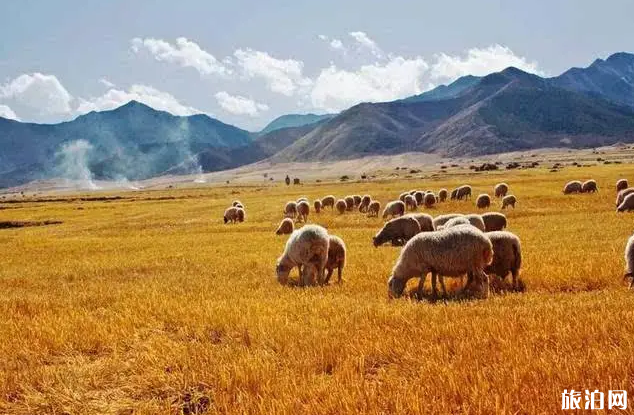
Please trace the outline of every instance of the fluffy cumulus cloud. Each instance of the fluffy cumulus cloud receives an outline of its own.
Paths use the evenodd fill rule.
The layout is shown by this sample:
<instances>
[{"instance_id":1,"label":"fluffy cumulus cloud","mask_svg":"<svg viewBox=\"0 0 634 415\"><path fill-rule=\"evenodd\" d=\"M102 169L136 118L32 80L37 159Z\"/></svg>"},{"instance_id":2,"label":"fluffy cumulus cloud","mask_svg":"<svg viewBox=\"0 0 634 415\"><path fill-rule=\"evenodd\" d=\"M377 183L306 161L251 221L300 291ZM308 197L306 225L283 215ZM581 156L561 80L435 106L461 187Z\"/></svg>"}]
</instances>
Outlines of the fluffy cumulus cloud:
<instances>
[{"instance_id":1,"label":"fluffy cumulus cloud","mask_svg":"<svg viewBox=\"0 0 634 415\"><path fill-rule=\"evenodd\" d=\"M57 76L39 73L23 74L12 80L0 86L0 99L14 101L22 107L28 108L29 110L42 116L59 115L67 114L71 112L71 103L73 98L57 78Z\"/></svg>"},{"instance_id":2,"label":"fluffy cumulus cloud","mask_svg":"<svg viewBox=\"0 0 634 415\"><path fill-rule=\"evenodd\" d=\"M225 91L222 91L215 94L215 97L219 105L226 111L235 115L247 115L253 117L259 116L262 111L266 111L270 108L265 104L258 103L249 98L231 95Z\"/></svg>"},{"instance_id":3,"label":"fluffy cumulus cloud","mask_svg":"<svg viewBox=\"0 0 634 415\"><path fill-rule=\"evenodd\" d=\"M527 72L543 75L536 62L527 60L526 58L516 55L512 50L507 47L499 45L493 45L485 48L473 48L467 51L466 56L452 56L442 53L436 55L436 62L432 65L430 73L432 79L439 80L453 80L461 76L470 75L483 76L491 73L500 71L510 66L516 67Z\"/></svg>"},{"instance_id":4,"label":"fluffy cumulus cloud","mask_svg":"<svg viewBox=\"0 0 634 415\"><path fill-rule=\"evenodd\" d=\"M216 74L217 75L229 75L231 71L223 62L221 62L208 52L202 49L198 44L183 37L178 37L173 45L165 40L150 38L136 38L132 39L132 50L137 54L141 49L145 49L157 60L176 64L185 67L190 67L195 69L200 73L204 75Z\"/></svg>"},{"instance_id":5,"label":"fluffy cumulus cloud","mask_svg":"<svg viewBox=\"0 0 634 415\"><path fill-rule=\"evenodd\" d=\"M355 31L348 34L355 39L361 47L365 48L371 52L374 56L379 58L383 57L383 52L376 42L371 39L365 32L359 31Z\"/></svg>"},{"instance_id":6,"label":"fluffy cumulus cloud","mask_svg":"<svg viewBox=\"0 0 634 415\"><path fill-rule=\"evenodd\" d=\"M202 113L200 110L183 104L173 96L166 92L158 90L150 86L136 84L131 86L128 90L115 89L111 89L101 96L87 100L85 99L79 99L79 104L76 112L81 114L93 111L101 111L114 109L133 100L143 103L157 110L167 111L172 114L184 116Z\"/></svg>"},{"instance_id":7,"label":"fluffy cumulus cloud","mask_svg":"<svg viewBox=\"0 0 634 415\"><path fill-rule=\"evenodd\" d=\"M7 119L10 119L19 121L19 119L15 113L10 107L6 105L0 104L0 117Z\"/></svg>"}]
</instances>

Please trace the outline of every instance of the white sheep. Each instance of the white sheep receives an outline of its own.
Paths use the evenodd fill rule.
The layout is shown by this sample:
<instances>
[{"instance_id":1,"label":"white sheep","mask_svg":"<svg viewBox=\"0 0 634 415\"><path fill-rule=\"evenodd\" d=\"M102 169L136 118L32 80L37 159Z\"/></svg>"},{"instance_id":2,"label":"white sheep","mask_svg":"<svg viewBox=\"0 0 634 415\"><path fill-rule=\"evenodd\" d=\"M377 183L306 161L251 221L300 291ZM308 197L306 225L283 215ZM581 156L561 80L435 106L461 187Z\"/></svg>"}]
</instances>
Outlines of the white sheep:
<instances>
[{"instance_id":1,"label":"white sheep","mask_svg":"<svg viewBox=\"0 0 634 415\"><path fill-rule=\"evenodd\" d=\"M329 208L334 209L335 204L336 200L335 196L331 195L328 195L321 200L322 208L331 207Z\"/></svg>"},{"instance_id":2,"label":"white sheep","mask_svg":"<svg viewBox=\"0 0 634 415\"><path fill-rule=\"evenodd\" d=\"M439 198L439 202L445 202L448 196L448 192L447 189L443 189L440 189L438 193Z\"/></svg>"},{"instance_id":3,"label":"white sheep","mask_svg":"<svg viewBox=\"0 0 634 415\"><path fill-rule=\"evenodd\" d=\"M415 198L414 197L414 196L407 194L409 195L406 195L404 203L405 203L406 209L412 210L416 210L417 208L417 203Z\"/></svg>"},{"instance_id":4,"label":"white sheep","mask_svg":"<svg viewBox=\"0 0 634 415\"><path fill-rule=\"evenodd\" d=\"M509 271L512 275L513 290L519 291L521 287L519 279L518 279L522 261L521 247L520 240L517 236L510 232L504 231L494 231L486 234L492 244L493 250L493 259L490 265L485 268L485 272L489 275L493 274L504 280Z\"/></svg>"},{"instance_id":5,"label":"white sheep","mask_svg":"<svg viewBox=\"0 0 634 415\"><path fill-rule=\"evenodd\" d=\"M335 207L336 209L339 214L344 214L347 208L347 204L345 200L341 199L340 199L336 201Z\"/></svg>"},{"instance_id":6,"label":"white sheep","mask_svg":"<svg viewBox=\"0 0 634 415\"><path fill-rule=\"evenodd\" d=\"M276 231L276 235L282 235L291 234L294 230L294 223L292 219L288 218L284 218L280 223Z\"/></svg>"},{"instance_id":7,"label":"white sheep","mask_svg":"<svg viewBox=\"0 0 634 415\"><path fill-rule=\"evenodd\" d=\"M425 279L428 273L432 272L432 297L437 298L436 277L439 275L451 277L458 277L469 273L475 276L480 285L479 297L484 298L488 297L488 278L483 269L492 262L493 253L491 241L481 232L471 226L463 225L435 232L420 233L408 241L396 262L388 282L389 297L397 298L401 296L407 281L413 277L421 277L418 287L418 299L422 298ZM441 277L442 292L447 292Z\"/></svg>"},{"instance_id":8,"label":"white sheep","mask_svg":"<svg viewBox=\"0 0 634 415\"><path fill-rule=\"evenodd\" d=\"M631 211L634 210L634 193L630 193L624 198L621 204L617 207L616 211L619 212Z\"/></svg>"},{"instance_id":9,"label":"white sheep","mask_svg":"<svg viewBox=\"0 0 634 415\"><path fill-rule=\"evenodd\" d=\"M625 280L630 280L630 284L629 287L632 288L634 281L634 234L628 240L625 249L625 261L626 265L623 278Z\"/></svg>"},{"instance_id":10,"label":"white sheep","mask_svg":"<svg viewBox=\"0 0 634 415\"><path fill-rule=\"evenodd\" d=\"M617 193L622 190L628 188L628 183L627 179L619 179L616 183L616 189Z\"/></svg>"},{"instance_id":11,"label":"white sheep","mask_svg":"<svg viewBox=\"0 0 634 415\"><path fill-rule=\"evenodd\" d=\"M382 214L383 219L385 219L389 216L394 217L401 216L405 214L405 206L404 202L400 201L391 201L393 202L388 202Z\"/></svg>"},{"instance_id":12,"label":"white sheep","mask_svg":"<svg viewBox=\"0 0 634 415\"><path fill-rule=\"evenodd\" d=\"M570 181L564 186L563 193L564 194L581 193L582 191L582 183L579 181Z\"/></svg>"},{"instance_id":13,"label":"white sheep","mask_svg":"<svg viewBox=\"0 0 634 415\"><path fill-rule=\"evenodd\" d=\"M506 195L502 200L502 205L501 209L505 209L506 207L511 206L515 209L516 199L517 198L513 195Z\"/></svg>"},{"instance_id":14,"label":"white sheep","mask_svg":"<svg viewBox=\"0 0 634 415\"><path fill-rule=\"evenodd\" d=\"M402 217L411 217L418 221L422 232L427 232L434 231L433 219L431 215L424 213L411 213Z\"/></svg>"},{"instance_id":15,"label":"white sheep","mask_svg":"<svg viewBox=\"0 0 634 415\"><path fill-rule=\"evenodd\" d=\"M384 224L384 225L373 238L373 245L377 247L389 241L394 246L402 246L406 242L417 234L421 232L421 228L419 222L414 218L406 216L396 218L392 219Z\"/></svg>"},{"instance_id":16,"label":"white sheep","mask_svg":"<svg viewBox=\"0 0 634 415\"><path fill-rule=\"evenodd\" d=\"M320 200L315 200L314 203L314 207L315 213L319 214L320 213L322 208L322 204Z\"/></svg>"},{"instance_id":17,"label":"white sheep","mask_svg":"<svg viewBox=\"0 0 634 415\"><path fill-rule=\"evenodd\" d=\"M488 212L481 215L483 221L485 226L485 232L501 231L507 227L507 219L505 215L501 213L495 212Z\"/></svg>"},{"instance_id":18,"label":"white sheep","mask_svg":"<svg viewBox=\"0 0 634 415\"><path fill-rule=\"evenodd\" d=\"M379 212L381 208L381 205L379 201L371 201L368 207L368 217L378 217Z\"/></svg>"},{"instance_id":19,"label":"white sheep","mask_svg":"<svg viewBox=\"0 0 634 415\"><path fill-rule=\"evenodd\" d=\"M620 191L617 195L616 204L617 207L621 204L626 196L632 193L634 193L634 187L632 187L630 188L624 189Z\"/></svg>"},{"instance_id":20,"label":"white sheep","mask_svg":"<svg viewBox=\"0 0 634 415\"><path fill-rule=\"evenodd\" d=\"M476 207L480 209L482 209L489 208L491 203L491 199L489 195L487 194L481 194L477 197L476 202Z\"/></svg>"},{"instance_id":21,"label":"white sheep","mask_svg":"<svg viewBox=\"0 0 634 415\"><path fill-rule=\"evenodd\" d=\"M591 179L582 183L582 188L581 192L584 193L593 193L598 191L598 187L596 181L592 179Z\"/></svg>"},{"instance_id":22,"label":"white sheep","mask_svg":"<svg viewBox=\"0 0 634 415\"><path fill-rule=\"evenodd\" d=\"M297 215L297 203L293 201L288 201L290 202L287 202L284 209L284 213L285 217L293 218L294 219Z\"/></svg>"},{"instance_id":23,"label":"white sheep","mask_svg":"<svg viewBox=\"0 0 634 415\"><path fill-rule=\"evenodd\" d=\"M334 235L329 235L329 244L328 257L325 269L327 272L325 278L324 284L328 284L335 268L337 269L338 275L338 283L342 283L342 274L346 259L346 246L343 240L339 237Z\"/></svg>"},{"instance_id":24,"label":"white sheep","mask_svg":"<svg viewBox=\"0 0 634 415\"><path fill-rule=\"evenodd\" d=\"M431 192L425 194L423 199L425 207L428 208L432 208L436 203L436 196Z\"/></svg>"},{"instance_id":25,"label":"white sheep","mask_svg":"<svg viewBox=\"0 0 634 415\"><path fill-rule=\"evenodd\" d=\"M277 279L279 283L284 285L288 283L288 277L292 269L297 266L300 270L300 285L304 286L315 285L315 278L319 284L323 284L325 267L327 262L329 246L329 236L327 232L323 227L316 225L307 225L293 232L287 242L282 256L278 259L276 269Z\"/></svg>"},{"instance_id":26,"label":"white sheep","mask_svg":"<svg viewBox=\"0 0 634 415\"><path fill-rule=\"evenodd\" d=\"M499 183L495 185L494 190L494 194L496 198L504 197L508 193L509 187L506 183Z\"/></svg>"},{"instance_id":27,"label":"white sheep","mask_svg":"<svg viewBox=\"0 0 634 415\"><path fill-rule=\"evenodd\" d=\"M302 221L303 222L307 222L310 211L310 206L308 202L309 201L303 200L297 204L297 208L298 220Z\"/></svg>"}]
</instances>

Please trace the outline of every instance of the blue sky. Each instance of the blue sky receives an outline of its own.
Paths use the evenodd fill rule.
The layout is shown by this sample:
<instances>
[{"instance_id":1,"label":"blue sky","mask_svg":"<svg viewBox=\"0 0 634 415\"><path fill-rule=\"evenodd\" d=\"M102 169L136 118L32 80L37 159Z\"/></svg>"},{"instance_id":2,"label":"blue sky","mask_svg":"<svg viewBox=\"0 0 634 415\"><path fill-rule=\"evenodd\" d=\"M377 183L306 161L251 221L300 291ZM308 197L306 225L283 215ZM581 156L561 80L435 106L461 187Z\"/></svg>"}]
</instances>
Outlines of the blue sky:
<instances>
[{"instance_id":1,"label":"blue sky","mask_svg":"<svg viewBox=\"0 0 634 415\"><path fill-rule=\"evenodd\" d=\"M634 51L633 0L589 1L585 0L535 1L383 1L365 0L300 2L296 1L151 1L147 0L90 2L85 1L3 0L0 6L0 116L35 122L55 122L71 119L86 111L111 109L133 98L176 114L203 112L244 129L256 130L283 113L329 112L342 110L359 102L392 100L415 94L469 73L481 75L512 65L543 75L556 75L572 66L587 66L597 57L604 58L617 51Z\"/></svg>"}]
</instances>

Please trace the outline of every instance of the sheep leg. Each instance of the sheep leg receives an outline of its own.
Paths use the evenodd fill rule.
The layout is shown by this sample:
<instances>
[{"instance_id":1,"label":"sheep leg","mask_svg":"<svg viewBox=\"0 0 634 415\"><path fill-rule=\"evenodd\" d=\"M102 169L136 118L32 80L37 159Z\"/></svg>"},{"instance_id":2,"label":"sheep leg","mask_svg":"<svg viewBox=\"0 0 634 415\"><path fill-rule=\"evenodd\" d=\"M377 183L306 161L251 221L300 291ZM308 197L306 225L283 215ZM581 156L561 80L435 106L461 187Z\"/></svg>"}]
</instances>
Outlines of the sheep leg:
<instances>
[{"instance_id":1,"label":"sheep leg","mask_svg":"<svg viewBox=\"0 0 634 415\"><path fill-rule=\"evenodd\" d=\"M441 275L439 275L439 278L440 282L443 292L443 298L447 298L448 296L448 295L445 284L444 279L445 278Z\"/></svg>"},{"instance_id":2,"label":"sheep leg","mask_svg":"<svg viewBox=\"0 0 634 415\"><path fill-rule=\"evenodd\" d=\"M518 271L517 269L514 269L510 272L512 272L512 286L514 291L518 291L518 287L519 288L517 283Z\"/></svg>"},{"instance_id":3,"label":"sheep leg","mask_svg":"<svg viewBox=\"0 0 634 415\"><path fill-rule=\"evenodd\" d=\"M426 278L426 272L423 272L423 273L420 278L419 283L417 290L417 296L419 301L421 301L423 299L424 291L424 285Z\"/></svg>"},{"instance_id":4,"label":"sheep leg","mask_svg":"<svg viewBox=\"0 0 634 415\"><path fill-rule=\"evenodd\" d=\"M325 285L329 284L329 281L333 273L334 269L330 268L328 268L328 271L325 278L324 283Z\"/></svg>"},{"instance_id":5,"label":"sheep leg","mask_svg":"<svg viewBox=\"0 0 634 415\"><path fill-rule=\"evenodd\" d=\"M338 282L339 284L342 283L342 272L343 266L340 265L338 268Z\"/></svg>"},{"instance_id":6,"label":"sheep leg","mask_svg":"<svg viewBox=\"0 0 634 415\"><path fill-rule=\"evenodd\" d=\"M437 282L438 275L437 275L436 271L432 270L432 297L433 301L436 301L438 297Z\"/></svg>"}]
</instances>

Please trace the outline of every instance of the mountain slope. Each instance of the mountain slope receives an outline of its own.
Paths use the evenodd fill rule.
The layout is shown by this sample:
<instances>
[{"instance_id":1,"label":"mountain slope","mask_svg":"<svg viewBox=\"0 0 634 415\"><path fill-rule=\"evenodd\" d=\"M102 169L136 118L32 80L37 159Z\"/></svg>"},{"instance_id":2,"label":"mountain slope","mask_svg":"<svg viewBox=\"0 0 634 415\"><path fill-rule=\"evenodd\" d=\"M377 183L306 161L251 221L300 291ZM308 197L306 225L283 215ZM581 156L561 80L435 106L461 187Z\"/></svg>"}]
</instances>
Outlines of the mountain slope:
<instances>
[{"instance_id":1,"label":"mountain slope","mask_svg":"<svg viewBox=\"0 0 634 415\"><path fill-rule=\"evenodd\" d=\"M287 114L279 117L269 123L259 134L261 135L269 133L273 131L283 129L285 128L300 127L312 124L332 118L337 114L325 114L321 115L311 114Z\"/></svg>"},{"instance_id":2,"label":"mountain slope","mask_svg":"<svg viewBox=\"0 0 634 415\"><path fill-rule=\"evenodd\" d=\"M459 78L449 85L441 85L429 91L424 92L424 93L406 98L399 101L409 103L416 102L435 101L454 98L461 94L465 90L475 85L480 81L481 77L468 75Z\"/></svg>"}]
</instances>

